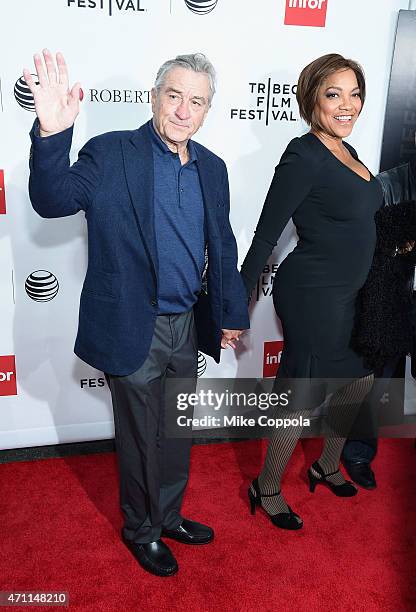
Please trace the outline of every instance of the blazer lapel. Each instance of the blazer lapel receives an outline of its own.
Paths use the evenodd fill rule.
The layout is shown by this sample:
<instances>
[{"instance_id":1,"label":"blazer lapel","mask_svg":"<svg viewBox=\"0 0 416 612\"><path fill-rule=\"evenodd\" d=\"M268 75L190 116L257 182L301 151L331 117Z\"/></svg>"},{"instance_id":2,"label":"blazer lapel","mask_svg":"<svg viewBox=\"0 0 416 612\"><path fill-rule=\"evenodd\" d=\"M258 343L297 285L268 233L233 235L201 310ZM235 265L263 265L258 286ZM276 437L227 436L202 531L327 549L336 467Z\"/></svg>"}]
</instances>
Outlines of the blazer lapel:
<instances>
[{"instance_id":1,"label":"blazer lapel","mask_svg":"<svg viewBox=\"0 0 416 612\"><path fill-rule=\"evenodd\" d=\"M154 178L153 155L151 144L147 132L148 126L146 124L135 131L130 139L122 142L124 164L129 193L143 242L153 266L156 279L157 277L158 264L154 223Z\"/></svg>"}]
</instances>

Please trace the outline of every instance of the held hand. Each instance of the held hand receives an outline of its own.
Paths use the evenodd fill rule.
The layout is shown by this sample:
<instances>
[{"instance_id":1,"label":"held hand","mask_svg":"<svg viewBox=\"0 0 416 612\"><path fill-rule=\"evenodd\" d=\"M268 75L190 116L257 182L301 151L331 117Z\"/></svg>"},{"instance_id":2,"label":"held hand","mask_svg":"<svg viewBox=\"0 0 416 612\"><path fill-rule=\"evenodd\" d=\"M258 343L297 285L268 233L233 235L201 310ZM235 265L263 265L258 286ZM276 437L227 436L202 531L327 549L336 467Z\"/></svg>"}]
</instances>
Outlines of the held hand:
<instances>
[{"instance_id":1,"label":"held hand","mask_svg":"<svg viewBox=\"0 0 416 612\"><path fill-rule=\"evenodd\" d=\"M235 349L236 347L235 341L239 341L239 337L243 332L243 330L236 330L222 329L223 337L222 335L221 343L221 347L224 349L228 348L228 346L230 346Z\"/></svg>"},{"instance_id":2,"label":"held hand","mask_svg":"<svg viewBox=\"0 0 416 612\"><path fill-rule=\"evenodd\" d=\"M402 255L404 255L410 252L414 249L415 243L415 242L413 239L412 241L406 242L406 244L402 246L402 247L398 249L398 253Z\"/></svg>"},{"instance_id":3,"label":"held hand","mask_svg":"<svg viewBox=\"0 0 416 612\"><path fill-rule=\"evenodd\" d=\"M34 62L40 85L36 85L28 69L23 69L23 76L34 97L35 107L40 124L40 136L48 136L60 132L72 126L79 112L79 102L82 97L81 83L77 83L69 90L68 72L64 58L60 52L56 54L56 67L52 56L48 50L44 48L43 55L46 71L40 55L34 54Z\"/></svg>"}]
</instances>

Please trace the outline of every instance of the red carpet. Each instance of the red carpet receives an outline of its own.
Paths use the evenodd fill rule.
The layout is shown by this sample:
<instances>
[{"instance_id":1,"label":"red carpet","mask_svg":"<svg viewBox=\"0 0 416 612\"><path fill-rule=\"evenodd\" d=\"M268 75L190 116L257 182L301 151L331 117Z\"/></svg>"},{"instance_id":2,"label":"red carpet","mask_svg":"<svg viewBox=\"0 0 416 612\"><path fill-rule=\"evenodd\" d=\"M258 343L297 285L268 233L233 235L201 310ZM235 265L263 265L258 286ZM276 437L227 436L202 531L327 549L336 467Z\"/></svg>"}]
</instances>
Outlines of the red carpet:
<instances>
[{"instance_id":1,"label":"red carpet","mask_svg":"<svg viewBox=\"0 0 416 612\"><path fill-rule=\"evenodd\" d=\"M0 590L20 590L69 591L70 610L91 612L110 611L251 611L414 611L416 607L415 571L416 491L415 479L416 451L411 440L382 440L375 466L379 487L371 492L361 490L354 499L340 499L321 486L311 495L305 481L306 467L316 458L319 445L316 441L302 441L293 459L283 488L290 503L301 515L305 524L302 530L291 533L276 529L262 512L250 517L246 495L248 481L257 474L264 449L261 442L244 442L193 447L191 478L184 509L186 516L211 524L217 530L214 544L194 548L173 542L171 546L178 559L180 571L176 576L162 579L145 574L118 538L122 520L118 508L116 456L110 454L94 455L0 465L1 493L1 559Z\"/></svg>"}]
</instances>

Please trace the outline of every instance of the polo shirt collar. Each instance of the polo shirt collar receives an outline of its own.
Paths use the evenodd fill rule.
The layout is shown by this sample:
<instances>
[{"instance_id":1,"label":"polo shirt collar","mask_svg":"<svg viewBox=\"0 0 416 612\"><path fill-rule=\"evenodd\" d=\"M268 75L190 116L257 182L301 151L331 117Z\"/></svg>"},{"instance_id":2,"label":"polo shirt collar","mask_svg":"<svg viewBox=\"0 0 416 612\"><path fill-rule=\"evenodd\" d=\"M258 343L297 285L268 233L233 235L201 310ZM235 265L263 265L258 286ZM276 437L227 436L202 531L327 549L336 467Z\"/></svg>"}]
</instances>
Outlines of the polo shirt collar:
<instances>
[{"instance_id":1,"label":"polo shirt collar","mask_svg":"<svg viewBox=\"0 0 416 612\"><path fill-rule=\"evenodd\" d=\"M153 149L155 152L161 155L172 154L172 152L167 145L161 138L157 132L155 128L153 122L153 118L149 122L150 133ZM195 146L192 140L189 140L188 143L189 163L195 162L197 159L197 155Z\"/></svg>"}]
</instances>

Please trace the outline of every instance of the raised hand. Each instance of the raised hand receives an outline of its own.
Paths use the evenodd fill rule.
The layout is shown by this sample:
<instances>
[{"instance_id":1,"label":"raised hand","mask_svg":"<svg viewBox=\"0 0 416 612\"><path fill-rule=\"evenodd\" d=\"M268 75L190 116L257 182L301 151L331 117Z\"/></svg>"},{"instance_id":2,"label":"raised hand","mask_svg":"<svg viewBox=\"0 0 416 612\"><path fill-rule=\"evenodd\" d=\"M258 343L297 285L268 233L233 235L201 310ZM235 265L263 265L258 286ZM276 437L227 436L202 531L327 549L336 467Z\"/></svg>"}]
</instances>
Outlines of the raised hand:
<instances>
[{"instance_id":1,"label":"raised hand","mask_svg":"<svg viewBox=\"0 0 416 612\"><path fill-rule=\"evenodd\" d=\"M34 54L34 62L40 85L36 84L28 69L23 69L23 76L34 97L35 108L40 124L40 136L48 136L60 132L72 126L79 112L79 104L83 94L79 82L75 83L70 91L69 87L68 72L64 58L61 53L56 53L56 65L50 52L44 48L43 53L44 64L39 54ZM46 67L45 72L44 63Z\"/></svg>"}]
</instances>

